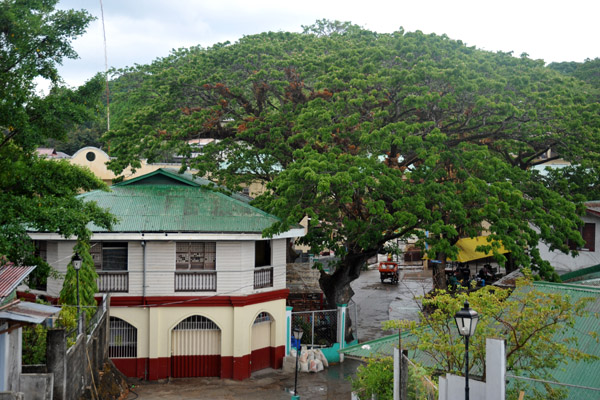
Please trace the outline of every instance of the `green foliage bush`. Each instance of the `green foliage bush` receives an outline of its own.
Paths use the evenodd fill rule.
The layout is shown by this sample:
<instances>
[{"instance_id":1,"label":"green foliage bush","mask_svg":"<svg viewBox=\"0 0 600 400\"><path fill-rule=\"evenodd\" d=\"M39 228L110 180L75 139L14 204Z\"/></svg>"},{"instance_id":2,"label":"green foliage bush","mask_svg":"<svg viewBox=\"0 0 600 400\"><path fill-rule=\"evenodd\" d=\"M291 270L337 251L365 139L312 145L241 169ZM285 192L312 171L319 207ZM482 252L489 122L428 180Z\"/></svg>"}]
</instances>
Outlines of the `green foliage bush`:
<instances>
[{"instance_id":1,"label":"green foliage bush","mask_svg":"<svg viewBox=\"0 0 600 400\"><path fill-rule=\"evenodd\" d=\"M352 388L361 400L369 400L373 397L379 400L393 400L394 375L393 357L377 357L369 360L367 364L361 365L357 370L356 377L352 379ZM419 366L413 366L409 366L407 394L408 399L420 400L437 399L438 395L436 388L431 385L427 376L426 370Z\"/></svg>"},{"instance_id":2,"label":"green foliage bush","mask_svg":"<svg viewBox=\"0 0 600 400\"><path fill-rule=\"evenodd\" d=\"M47 331L45 326L41 325L37 325L33 326L27 326L22 329L22 339L23 343L22 350L22 364L26 365L45 364L46 360L46 347Z\"/></svg>"}]
</instances>

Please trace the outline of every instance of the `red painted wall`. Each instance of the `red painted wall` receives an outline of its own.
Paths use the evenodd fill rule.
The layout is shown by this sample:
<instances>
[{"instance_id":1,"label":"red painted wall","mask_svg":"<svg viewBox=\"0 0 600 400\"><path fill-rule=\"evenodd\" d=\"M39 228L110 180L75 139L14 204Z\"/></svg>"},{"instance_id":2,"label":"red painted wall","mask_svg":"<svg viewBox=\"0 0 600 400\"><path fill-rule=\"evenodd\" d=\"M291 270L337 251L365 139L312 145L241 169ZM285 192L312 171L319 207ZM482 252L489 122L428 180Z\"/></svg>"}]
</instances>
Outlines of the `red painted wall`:
<instances>
[{"instance_id":1,"label":"red painted wall","mask_svg":"<svg viewBox=\"0 0 600 400\"><path fill-rule=\"evenodd\" d=\"M171 376L175 378L186 377L219 377L221 373L221 356L217 355L192 355L190 356L172 356Z\"/></svg>"},{"instance_id":2,"label":"red painted wall","mask_svg":"<svg viewBox=\"0 0 600 400\"><path fill-rule=\"evenodd\" d=\"M217 355L209 356L179 356L150 359L141 358L135 359L127 359L119 358L111 359L115 365L125 376L145 379L146 362L148 366L148 380L157 380L172 377L218 377L225 379L243 380L249 378L252 372L269 367L277 369L282 368L285 346L274 347L268 347L254 351L250 354L240 357L233 357L229 356L223 357Z\"/></svg>"}]
</instances>

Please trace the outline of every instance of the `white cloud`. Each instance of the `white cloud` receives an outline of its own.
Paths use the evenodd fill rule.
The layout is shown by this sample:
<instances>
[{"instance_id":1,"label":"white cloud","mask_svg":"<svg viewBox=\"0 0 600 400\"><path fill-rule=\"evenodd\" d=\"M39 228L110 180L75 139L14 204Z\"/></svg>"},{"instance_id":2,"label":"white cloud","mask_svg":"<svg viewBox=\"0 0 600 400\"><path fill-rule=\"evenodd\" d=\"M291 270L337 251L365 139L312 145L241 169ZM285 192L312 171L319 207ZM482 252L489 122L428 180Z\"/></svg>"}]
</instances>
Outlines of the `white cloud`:
<instances>
[{"instance_id":1,"label":"white cloud","mask_svg":"<svg viewBox=\"0 0 600 400\"><path fill-rule=\"evenodd\" d=\"M496 2L476 0L423 0L419 1L397 0L393 1L377 0L364 1L316 0L293 1L285 0L224 0L220 1L178 0L103 0L108 50L108 65L118 68L149 63L156 58L167 56L171 49L200 45L206 47L225 40L234 41L244 36L271 30L301 31L301 25L309 25L322 18L351 22L379 32L393 32L401 26L407 31L421 30L426 33L446 34L450 37L489 51L514 51L515 56L525 52L531 57L552 61L583 61L587 58L600 57L600 48L597 44L596 20L600 12L600 3L592 0L572 0L568 2L553 0L505 0ZM99 19L91 24L87 33L75 41L74 46L82 59L74 61L66 60L61 72L68 84L77 85L104 69L104 55L100 5L98 1L84 0L61 0L58 6L65 8L86 9Z\"/></svg>"}]
</instances>

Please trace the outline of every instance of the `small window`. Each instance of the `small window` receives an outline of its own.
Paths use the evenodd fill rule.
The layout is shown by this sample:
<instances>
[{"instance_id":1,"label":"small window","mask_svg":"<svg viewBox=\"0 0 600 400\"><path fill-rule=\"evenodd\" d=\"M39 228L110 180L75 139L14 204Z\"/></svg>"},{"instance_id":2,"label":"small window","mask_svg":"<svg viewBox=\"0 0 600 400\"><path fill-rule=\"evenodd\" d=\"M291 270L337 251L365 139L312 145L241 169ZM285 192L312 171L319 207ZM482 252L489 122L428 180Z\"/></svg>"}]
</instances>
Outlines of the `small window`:
<instances>
[{"instance_id":1,"label":"small window","mask_svg":"<svg viewBox=\"0 0 600 400\"><path fill-rule=\"evenodd\" d=\"M96 269L104 271L127 271L128 257L128 242L92 242L90 249L90 253L94 262Z\"/></svg>"},{"instance_id":2,"label":"small window","mask_svg":"<svg viewBox=\"0 0 600 400\"><path fill-rule=\"evenodd\" d=\"M34 244L35 248L35 252L34 255L47 262L47 242L45 241L35 241Z\"/></svg>"},{"instance_id":3,"label":"small window","mask_svg":"<svg viewBox=\"0 0 600 400\"><path fill-rule=\"evenodd\" d=\"M268 240L255 241L255 267L270 266L271 264L271 242L272 241Z\"/></svg>"},{"instance_id":4,"label":"small window","mask_svg":"<svg viewBox=\"0 0 600 400\"><path fill-rule=\"evenodd\" d=\"M254 324L256 324L266 322L271 322L271 317L269 313L265 312L260 312L262 313L259 313L254 322Z\"/></svg>"},{"instance_id":5,"label":"small window","mask_svg":"<svg viewBox=\"0 0 600 400\"><path fill-rule=\"evenodd\" d=\"M214 270L216 266L216 242L177 242L176 247L176 270Z\"/></svg>"},{"instance_id":6,"label":"small window","mask_svg":"<svg viewBox=\"0 0 600 400\"><path fill-rule=\"evenodd\" d=\"M90 151L86 153L86 158L89 162L93 162L95 160L96 156L94 152L92 152Z\"/></svg>"},{"instance_id":7,"label":"small window","mask_svg":"<svg viewBox=\"0 0 600 400\"><path fill-rule=\"evenodd\" d=\"M570 249L573 250L586 251L595 252L595 234L596 230L595 223L585 223L583 227L580 230L581 235L585 243L582 247L577 247L577 245L569 240L568 244Z\"/></svg>"}]
</instances>

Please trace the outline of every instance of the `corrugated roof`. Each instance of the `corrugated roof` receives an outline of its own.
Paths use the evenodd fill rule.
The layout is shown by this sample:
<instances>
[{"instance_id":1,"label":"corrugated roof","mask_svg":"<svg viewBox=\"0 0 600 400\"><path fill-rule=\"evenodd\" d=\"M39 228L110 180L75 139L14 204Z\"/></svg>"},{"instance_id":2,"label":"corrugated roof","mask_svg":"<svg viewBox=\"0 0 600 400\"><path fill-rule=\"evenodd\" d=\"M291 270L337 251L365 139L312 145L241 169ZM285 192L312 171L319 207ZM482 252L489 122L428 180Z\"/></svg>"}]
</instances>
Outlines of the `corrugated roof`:
<instances>
[{"instance_id":1,"label":"corrugated roof","mask_svg":"<svg viewBox=\"0 0 600 400\"><path fill-rule=\"evenodd\" d=\"M573 282L585 280L600 277L600 264L581 269L570 272L560 275L561 280L564 282Z\"/></svg>"},{"instance_id":2,"label":"corrugated roof","mask_svg":"<svg viewBox=\"0 0 600 400\"><path fill-rule=\"evenodd\" d=\"M198 182L187 179L188 177L160 169L149 174L111 186L111 192L95 191L79 195L87 201L95 201L101 207L106 208L120 220L113 227L114 232L240 232L254 233L261 232L276 222L277 218L243 202L204 187ZM91 224L87 227L94 232L106 232L103 228Z\"/></svg>"},{"instance_id":3,"label":"corrugated roof","mask_svg":"<svg viewBox=\"0 0 600 400\"><path fill-rule=\"evenodd\" d=\"M17 302L17 303L6 308L0 311L0 319L30 323L39 324L41 323L51 316L61 311L61 308L47 305L29 302Z\"/></svg>"},{"instance_id":4,"label":"corrugated roof","mask_svg":"<svg viewBox=\"0 0 600 400\"><path fill-rule=\"evenodd\" d=\"M564 331L555 333L555 339L559 340L571 337L578 337L577 349L600 358L600 345L593 336L592 331L600 335L600 288L573 284L562 284L543 282L534 282L535 289L548 293L558 293L569 296L573 302L586 298L593 298L585 307L586 315L575 318L575 323L573 327L567 327ZM553 370L552 374L558 382L588 387L600 388L600 359L589 362L575 362L570 360L567 364ZM574 395L575 391L571 392L568 398L573 399L582 398ZM600 395L597 391L596 396Z\"/></svg>"},{"instance_id":5,"label":"corrugated roof","mask_svg":"<svg viewBox=\"0 0 600 400\"><path fill-rule=\"evenodd\" d=\"M1 267L0 268L0 303L14 291L17 287L37 266L22 266L6 265Z\"/></svg>"}]
</instances>

